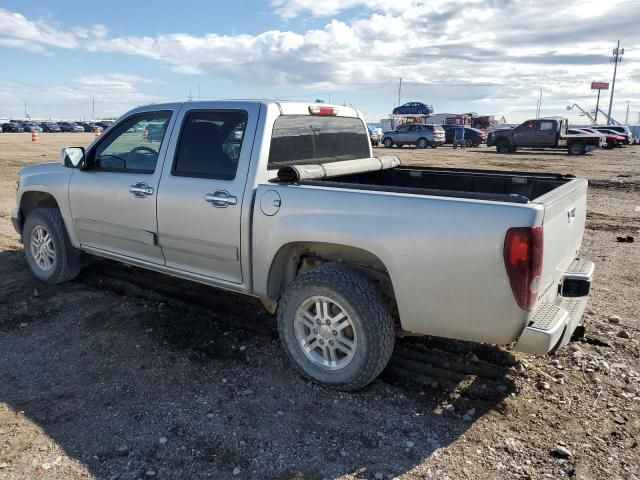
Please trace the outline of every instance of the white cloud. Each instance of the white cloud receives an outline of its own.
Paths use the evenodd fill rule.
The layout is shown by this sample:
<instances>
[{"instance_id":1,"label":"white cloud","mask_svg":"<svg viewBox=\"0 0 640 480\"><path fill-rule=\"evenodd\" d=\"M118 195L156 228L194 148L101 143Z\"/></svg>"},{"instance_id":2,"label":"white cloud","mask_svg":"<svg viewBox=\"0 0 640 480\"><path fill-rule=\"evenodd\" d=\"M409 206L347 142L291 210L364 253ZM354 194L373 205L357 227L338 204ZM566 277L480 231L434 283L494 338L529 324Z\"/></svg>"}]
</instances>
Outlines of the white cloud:
<instances>
[{"instance_id":1,"label":"white cloud","mask_svg":"<svg viewBox=\"0 0 640 480\"><path fill-rule=\"evenodd\" d=\"M14 13L0 7L0 44L7 46L20 47L32 51L45 51L47 47L64 48L77 48L79 45L77 33L66 31L53 24L41 20L33 21L28 19L20 13Z\"/></svg>"},{"instance_id":2,"label":"white cloud","mask_svg":"<svg viewBox=\"0 0 640 480\"><path fill-rule=\"evenodd\" d=\"M276 86L299 90L355 90L389 86L402 77L411 96L411 81L434 84L499 84L493 87L431 87L423 91L433 102L442 97L481 102L498 101L502 110L529 108L535 104L538 88L544 88L544 105L559 109L571 101L590 99L589 80L611 78L611 68L607 58L613 43L610 30L625 40L627 62L619 70L618 92L622 95L637 95L640 90L638 70L632 67L633 59L640 59L640 31L637 27L640 17L636 0L612 0L603 4L594 1L570 0L559 4L554 0L474 0L439 2L416 0L271 0L272 7L284 20L302 16L329 17L347 11L357 13L350 21L328 19L323 27L300 31L269 30L255 35L239 34L234 35L173 33L150 36L114 36L102 25L64 30L49 22L34 20L0 9L0 45L45 52L55 48L75 48L93 52L111 52L150 58L184 75L203 74L226 78L249 85ZM86 76L79 80L84 87L102 85L113 91L133 91L147 79Z\"/></svg>"}]
</instances>

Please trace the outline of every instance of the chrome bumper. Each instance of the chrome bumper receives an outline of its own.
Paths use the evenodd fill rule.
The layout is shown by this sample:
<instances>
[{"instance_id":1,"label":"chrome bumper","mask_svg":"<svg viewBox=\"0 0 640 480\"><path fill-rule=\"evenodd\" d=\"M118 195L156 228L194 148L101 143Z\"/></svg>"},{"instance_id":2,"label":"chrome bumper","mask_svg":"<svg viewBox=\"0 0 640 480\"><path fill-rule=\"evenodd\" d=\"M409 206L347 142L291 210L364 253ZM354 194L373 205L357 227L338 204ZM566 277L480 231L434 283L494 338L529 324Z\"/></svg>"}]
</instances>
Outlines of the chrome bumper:
<instances>
[{"instance_id":1,"label":"chrome bumper","mask_svg":"<svg viewBox=\"0 0 640 480\"><path fill-rule=\"evenodd\" d=\"M576 259L570 266L563 278L559 294L555 303L542 303L537 305L531 316L529 325L525 328L514 346L514 350L534 354L542 354L556 349L568 343L574 331L580 323L587 305L594 268L593 262L583 259Z\"/></svg>"}]
</instances>

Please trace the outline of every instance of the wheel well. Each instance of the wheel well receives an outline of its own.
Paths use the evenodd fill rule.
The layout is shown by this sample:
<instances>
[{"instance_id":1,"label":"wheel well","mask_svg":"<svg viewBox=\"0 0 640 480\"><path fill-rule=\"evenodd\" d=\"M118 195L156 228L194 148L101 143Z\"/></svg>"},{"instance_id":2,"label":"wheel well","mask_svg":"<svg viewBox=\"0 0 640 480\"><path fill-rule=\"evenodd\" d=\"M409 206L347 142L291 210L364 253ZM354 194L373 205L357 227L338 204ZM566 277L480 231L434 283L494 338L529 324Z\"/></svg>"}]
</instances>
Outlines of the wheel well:
<instances>
[{"instance_id":1,"label":"wheel well","mask_svg":"<svg viewBox=\"0 0 640 480\"><path fill-rule=\"evenodd\" d=\"M297 276L322 264L332 262L347 264L372 279L389 302L391 307L390 311L396 314L395 297L390 276L383 262L375 255L365 250L359 248L335 244L316 242L296 242L285 245L279 250L271 264L268 278L267 295L273 302L275 311L275 304L287 287Z\"/></svg>"},{"instance_id":2,"label":"wheel well","mask_svg":"<svg viewBox=\"0 0 640 480\"><path fill-rule=\"evenodd\" d=\"M36 208L45 208L50 207L59 209L58 203L52 195L48 193L35 191L28 191L21 196L20 208L23 220L26 219L30 212Z\"/></svg>"}]
</instances>

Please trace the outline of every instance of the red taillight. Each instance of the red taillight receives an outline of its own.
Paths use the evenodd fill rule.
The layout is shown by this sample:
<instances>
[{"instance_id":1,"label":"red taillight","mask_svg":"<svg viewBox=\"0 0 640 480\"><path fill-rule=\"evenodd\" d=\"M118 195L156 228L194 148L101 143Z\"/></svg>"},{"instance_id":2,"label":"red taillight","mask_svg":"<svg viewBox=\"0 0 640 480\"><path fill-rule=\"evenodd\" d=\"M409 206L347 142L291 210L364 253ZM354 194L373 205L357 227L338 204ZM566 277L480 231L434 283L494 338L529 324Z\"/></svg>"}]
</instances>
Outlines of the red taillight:
<instances>
[{"instance_id":1,"label":"red taillight","mask_svg":"<svg viewBox=\"0 0 640 480\"><path fill-rule=\"evenodd\" d=\"M313 106L309 106L309 110L310 114L315 115L323 115L330 116L338 114L334 108L334 107L327 106L311 105Z\"/></svg>"},{"instance_id":2,"label":"red taillight","mask_svg":"<svg viewBox=\"0 0 640 480\"><path fill-rule=\"evenodd\" d=\"M530 310L536 298L542 272L543 246L543 226L514 228L507 230L504 247L504 259L513 294L519 306L523 309Z\"/></svg>"}]
</instances>

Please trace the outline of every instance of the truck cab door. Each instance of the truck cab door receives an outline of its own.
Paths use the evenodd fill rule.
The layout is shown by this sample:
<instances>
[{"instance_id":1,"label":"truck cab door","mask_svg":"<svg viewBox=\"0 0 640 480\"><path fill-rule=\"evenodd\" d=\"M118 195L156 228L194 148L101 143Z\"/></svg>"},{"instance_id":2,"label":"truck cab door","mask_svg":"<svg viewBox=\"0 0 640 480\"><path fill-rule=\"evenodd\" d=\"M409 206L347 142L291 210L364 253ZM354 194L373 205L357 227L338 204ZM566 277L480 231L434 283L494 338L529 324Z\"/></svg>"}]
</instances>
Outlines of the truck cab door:
<instances>
[{"instance_id":1,"label":"truck cab door","mask_svg":"<svg viewBox=\"0 0 640 480\"><path fill-rule=\"evenodd\" d=\"M556 146L557 142L558 134L557 122L550 120L542 120L538 122L538 129L536 137L536 145L542 147L551 147Z\"/></svg>"},{"instance_id":2,"label":"truck cab door","mask_svg":"<svg viewBox=\"0 0 640 480\"><path fill-rule=\"evenodd\" d=\"M535 140L537 125L536 121L531 120L522 124L514 129L514 143L519 146L535 146Z\"/></svg>"},{"instance_id":3,"label":"truck cab door","mask_svg":"<svg viewBox=\"0 0 640 480\"><path fill-rule=\"evenodd\" d=\"M74 170L69 185L69 197L71 213L78 238L82 246L120 256L130 257L158 264L165 262L157 242L156 203L159 181L173 117L177 115L177 106L175 110L169 109L143 111L133 114L114 125L86 152L87 168ZM150 141L145 135L145 129L152 125L158 129L157 135Z\"/></svg>"},{"instance_id":4,"label":"truck cab door","mask_svg":"<svg viewBox=\"0 0 640 480\"><path fill-rule=\"evenodd\" d=\"M243 282L243 273L241 267L241 236L251 234L247 231L241 231L241 217L243 209L251 209L252 205L242 203L249 171L253 142L260 110L260 105L237 102L215 103L209 109L206 102L196 104L185 104L178 115L176 132L171 139L168 158L165 164L160 182L157 210L159 243L165 258L167 266L193 274L239 284Z\"/></svg>"}]
</instances>

